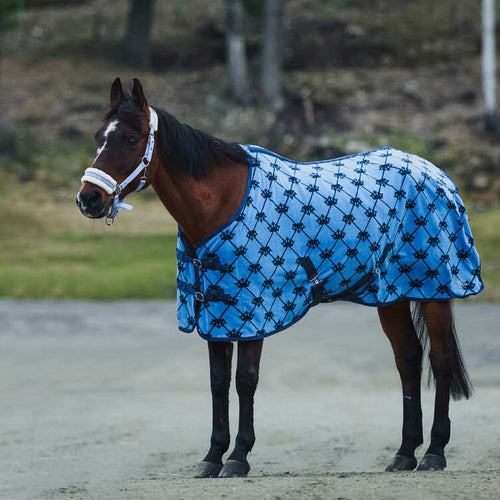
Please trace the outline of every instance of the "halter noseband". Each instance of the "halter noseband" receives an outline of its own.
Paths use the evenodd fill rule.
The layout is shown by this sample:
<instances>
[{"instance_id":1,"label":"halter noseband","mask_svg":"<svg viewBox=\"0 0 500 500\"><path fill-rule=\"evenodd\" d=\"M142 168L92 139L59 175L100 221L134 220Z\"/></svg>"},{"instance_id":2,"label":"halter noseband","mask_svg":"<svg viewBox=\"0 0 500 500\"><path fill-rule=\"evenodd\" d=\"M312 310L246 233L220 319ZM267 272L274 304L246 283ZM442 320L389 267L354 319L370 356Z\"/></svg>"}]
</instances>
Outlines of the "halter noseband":
<instances>
[{"instance_id":1,"label":"halter noseband","mask_svg":"<svg viewBox=\"0 0 500 500\"><path fill-rule=\"evenodd\" d=\"M112 206L110 207L109 212L106 216L106 223L110 226L121 208L131 211L133 206L124 202L126 195L120 198L120 195L124 188L138 176L142 172L143 172L137 187L133 192L139 191L143 189L147 181L146 174L146 170L151 160L154 148L154 135L158 128L158 118L157 114L153 108L149 107L150 115L149 125L150 129L149 136L144 155L141 161L131 174L122 182L119 185L114 178L102 170L92 167L86 169L84 175L81 179L82 185L85 181L92 183L104 190L109 195L115 195Z\"/></svg>"}]
</instances>

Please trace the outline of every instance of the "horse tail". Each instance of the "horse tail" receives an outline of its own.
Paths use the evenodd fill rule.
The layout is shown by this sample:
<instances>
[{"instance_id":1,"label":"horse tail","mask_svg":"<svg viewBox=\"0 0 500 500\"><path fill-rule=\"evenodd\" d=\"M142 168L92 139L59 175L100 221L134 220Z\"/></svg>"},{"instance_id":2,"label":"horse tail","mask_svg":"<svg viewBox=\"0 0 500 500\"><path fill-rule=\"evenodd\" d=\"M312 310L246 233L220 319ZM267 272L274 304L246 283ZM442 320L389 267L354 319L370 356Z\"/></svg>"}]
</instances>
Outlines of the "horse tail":
<instances>
[{"instance_id":1,"label":"horse tail","mask_svg":"<svg viewBox=\"0 0 500 500\"><path fill-rule=\"evenodd\" d=\"M450 362L450 394L455 401L463 398L468 399L472 396L473 391L473 387L465 366L456 332L455 324L452 311L451 310L450 329L447 336L446 350L448 354ZM412 318L415 329L422 347L423 354L426 358L429 351L429 337L424 316L420 302L414 302L412 305ZM428 368L427 385L430 386L433 380L435 384L435 379L430 362Z\"/></svg>"}]
</instances>

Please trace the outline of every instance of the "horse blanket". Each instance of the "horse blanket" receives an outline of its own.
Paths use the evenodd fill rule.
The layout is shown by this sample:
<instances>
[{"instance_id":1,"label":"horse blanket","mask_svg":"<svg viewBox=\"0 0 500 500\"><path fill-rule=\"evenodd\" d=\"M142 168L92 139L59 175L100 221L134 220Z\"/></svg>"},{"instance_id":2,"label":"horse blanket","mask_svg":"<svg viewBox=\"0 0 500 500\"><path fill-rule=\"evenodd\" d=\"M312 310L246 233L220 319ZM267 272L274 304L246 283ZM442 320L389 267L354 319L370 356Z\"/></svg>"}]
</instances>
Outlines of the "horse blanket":
<instances>
[{"instance_id":1,"label":"horse blanket","mask_svg":"<svg viewBox=\"0 0 500 500\"><path fill-rule=\"evenodd\" d=\"M456 186L446 174L425 159L390 147L331 160L299 164L257 146L243 146L249 157L249 177L245 195L237 212L227 223L193 248L188 245L179 230L177 250L178 269L177 280L179 329L190 333L196 327L200 336L208 340L237 341L261 338L278 332L292 325L316 303L345 300L372 306L380 306L403 300L437 301L477 294L483 289L479 258L475 248L465 209Z\"/></svg>"}]
</instances>

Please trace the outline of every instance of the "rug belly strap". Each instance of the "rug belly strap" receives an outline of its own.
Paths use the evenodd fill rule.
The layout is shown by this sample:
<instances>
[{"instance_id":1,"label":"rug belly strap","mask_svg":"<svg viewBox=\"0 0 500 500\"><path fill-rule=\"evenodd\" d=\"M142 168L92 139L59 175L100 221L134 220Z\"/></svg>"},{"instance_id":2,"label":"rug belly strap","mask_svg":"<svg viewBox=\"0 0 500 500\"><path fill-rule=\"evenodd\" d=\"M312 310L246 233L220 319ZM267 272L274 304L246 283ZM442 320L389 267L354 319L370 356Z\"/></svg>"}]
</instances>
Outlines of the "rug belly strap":
<instances>
[{"instance_id":1,"label":"rug belly strap","mask_svg":"<svg viewBox=\"0 0 500 500\"><path fill-rule=\"evenodd\" d=\"M310 258L309 257L305 257L300 260L300 264L304 267L305 271L306 271L308 280L314 284L311 289L312 297L312 301L311 306L315 306L322 301L324 292L323 281L319 279L319 274Z\"/></svg>"}]
</instances>

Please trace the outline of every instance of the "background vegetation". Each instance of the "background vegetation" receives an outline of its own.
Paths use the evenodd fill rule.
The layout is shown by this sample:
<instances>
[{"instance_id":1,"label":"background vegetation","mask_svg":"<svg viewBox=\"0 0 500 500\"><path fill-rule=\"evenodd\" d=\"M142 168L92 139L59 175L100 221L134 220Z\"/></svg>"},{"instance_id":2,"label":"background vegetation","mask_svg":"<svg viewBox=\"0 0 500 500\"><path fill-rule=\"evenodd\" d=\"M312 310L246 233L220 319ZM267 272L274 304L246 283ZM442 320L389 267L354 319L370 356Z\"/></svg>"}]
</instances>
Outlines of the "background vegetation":
<instances>
[{"instance_id":1,"label":"background vegetation","mask_svg":"<svg viewBox=\"0 0 500 500\"><path fill-rule=\"evenodd\" d=\"M246 15L245 29L250 85L248 100L244 106L232 97L225 60L224 1L174 0L155 2L151 38L151 57L148 69L126 61L122 54L130 2L109 0L73 1L14 0L0 5L0 295L21 298L80 298L173 297L175 289L175 225L151 192L134 196L134 212L120 214L113 228L81 217L73 202L83 170L92 163L95 152L92 137L106 111L110 84L118 74L125 81L135 76L141 78L149 101L193 125L230 140L258 144L303 161L343 155L389 144L422 155L448 171L459 185L469 210L472 227L482 259L487 289L481 299L500 300L500 212L500 146L496 138L484 130L482 115L480 51L480 7L470 0L414 0L410 3L393 0L288 0L285 10L282 79L283 105L274 110L262 103L257 84L261 59L263 1L245 1Z\"/></svg>"}]
</instances>

